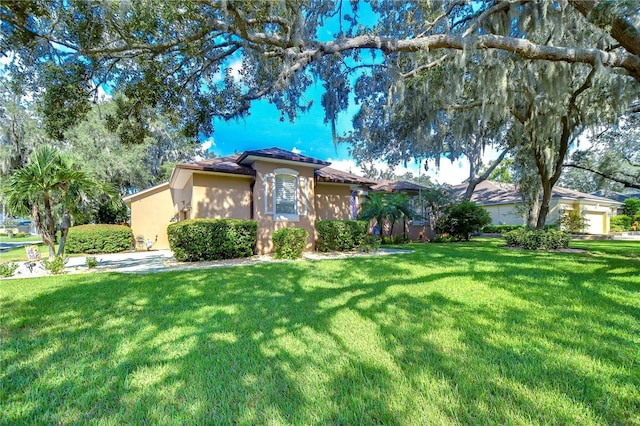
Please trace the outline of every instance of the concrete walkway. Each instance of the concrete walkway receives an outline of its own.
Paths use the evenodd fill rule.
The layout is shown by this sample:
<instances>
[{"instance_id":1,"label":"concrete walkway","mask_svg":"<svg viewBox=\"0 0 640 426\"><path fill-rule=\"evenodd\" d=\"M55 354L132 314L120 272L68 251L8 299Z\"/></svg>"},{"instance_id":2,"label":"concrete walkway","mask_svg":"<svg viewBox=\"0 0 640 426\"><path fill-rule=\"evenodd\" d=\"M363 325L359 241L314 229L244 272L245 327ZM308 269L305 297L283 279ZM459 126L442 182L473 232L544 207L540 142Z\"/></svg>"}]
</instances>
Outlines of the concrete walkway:
<instances>
[{"instance_id":1,"label":"concrete walkway","mask_svg":"<svg viewBox=\"0 0 640 426\"><path fill-rule=\"evenodd\" d=\"M87 267L86 260L87 256L69 257L65 267L65 274L77 274L99 272L114 272L139 274L170 271L205 269L280 262L292 262L288 260L281 260L275 259L270 255L257 255L246 258L199 262L179 262L174 259L172 251L168 250L155 250L140 252L128 252L90 256L95 257L98 262L98 266L92 270ZM388 249L384 248L370 253L353 252L341 253L327 253L309 252L303 253L303 259L296 261L313 261L335 259L341 259L353 257L374 256L394 254L411 253L413 250ZM51 275L43 268L41 263L37 263L30 268L27 262L15 262L19 265L12 278L3 278L1 279L24 278L30 278Z\"/></svg>"}]
</instances>

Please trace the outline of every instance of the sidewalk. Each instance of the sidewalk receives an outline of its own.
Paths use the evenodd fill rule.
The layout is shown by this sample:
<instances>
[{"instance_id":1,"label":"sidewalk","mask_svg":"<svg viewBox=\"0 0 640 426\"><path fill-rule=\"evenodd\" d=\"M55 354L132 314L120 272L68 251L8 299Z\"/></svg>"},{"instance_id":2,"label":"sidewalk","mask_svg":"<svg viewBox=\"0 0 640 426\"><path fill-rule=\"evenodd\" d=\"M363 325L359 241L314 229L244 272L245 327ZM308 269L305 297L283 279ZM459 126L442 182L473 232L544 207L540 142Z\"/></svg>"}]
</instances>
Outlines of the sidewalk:
<instances>
[{"instance_id":1,"label":"sidewalk","mask_svg":"<svg viewBox=\"0 0 640 426\"><path fill-rule=\"evenodd\" d=\"M128 252L90 256L95 257L99 265L93 269L89 269L86 265L86 256L70 257L65 267L65 274L77 274L99 272L114 272L139 274L170 271L204 269L281 262L291 262L291 260L281 260L275 259L270 255L256 255L245 258L198 262L178 262L173 256L172 250L151 250L153 251ZM383 248L371 253L355 252L332 252L328 253L310 252L303 253L303 258L296 261L313 261L396 254L411 253L412 250L391 249ZM45 276L51 276L40 264L36 264L30 271L26 262L16 262L19 266L12 277L2 279L29 278Z\"/></svg>"}]
</instances>

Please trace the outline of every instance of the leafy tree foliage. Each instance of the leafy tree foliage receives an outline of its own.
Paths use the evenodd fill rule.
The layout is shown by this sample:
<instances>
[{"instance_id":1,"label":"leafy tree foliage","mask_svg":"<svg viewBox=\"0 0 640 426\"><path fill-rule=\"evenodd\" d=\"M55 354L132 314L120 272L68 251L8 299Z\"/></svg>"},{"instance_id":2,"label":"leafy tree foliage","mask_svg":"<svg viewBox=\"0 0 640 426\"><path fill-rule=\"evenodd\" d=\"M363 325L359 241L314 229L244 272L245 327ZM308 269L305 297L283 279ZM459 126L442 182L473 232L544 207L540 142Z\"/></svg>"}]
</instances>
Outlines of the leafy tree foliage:
<instances>
[{"instance_id":1,"label":"leafy tree foliage","mask_svg":"<svg viewBox=\"0 0 640 426\"><path fill-rule=\"evenodd\" d=\"M109 130L109 117L116 113L120 96L116 96L114 101L99 104L95 106L86 118L66 133L66 140L73 157L100 180L114 184L123 194L130 193L156 185L168 179L173 168L177 163L194 161L196 156L203 157L210 155L202 149L197 139L185 137L162 116L149 111L144 113L145 119L143 125L147 130L140 135L143 139L134 143L128 143L116 132Z\"/></svg>"},{"instance_id":2,"label":"leafy tree foliage","mask_svg":"<svg viewBox=\"0 0 640 426\"><path fill-rule=\"evenodd\" d=\"M491 218L488 212L483 208L470 201L464 201L452 205L448 208L445 215L438 221L436 229L440 235L447 234L459 241L464 240L468 241L472 233L476 231L480 231L484 226L491 223Z\"/></svg>"},{"instance_id":3,"label":"leafy tree foliage","mask_svg":"<svg viewBox=\"0 0 640 426\"><path fill-rule=\"evenodd\" d=\"M526 59L605 66L626 73L630 79L640 79L640 31L635 20L625 17L638 15L638 4L632 1L573 1L568 4L550 1L487 2L481 3L453 1L434 2L410 1L399 7L394 2L328 2L321 0L273 2L199 1L158 2L151 8L146 2L89 2L82 0L33 1L29 2L3 2L1 8L2 52L14 54L12 73L29 74L33 82L46 88L53 104L64 101L74 120L87 110L83 96L95 94L97 83L108 82L123 91L128 101L122 105L122 117L135 118L142 105L160 106L166 111L178 112L183 129L189 136L213 132L212 117L231 118L247 114L252 100L264 98L275 104L285 117L292 119L309 106L302 93L314 82L312 76L322 80L326 92L322 99L328 122L334 122L338 113L346 108L350 83L347 75L363 61L365 52L376 52L391 76L419 72L434 65L419 56L413 61L413 53L442 51L444 55L465 56L469 51L497 50ZM552 42L524 30L529 22L575 34L579 27L562 23L582 17L582 26L597 36L582 40L576 36ZM50 135L57 136L70 123L51 110ZM237 81L227 67L230 60L241 60L243 68ZM369 7L377 17L377 22L367 26L362 18ZM325 35L329 22L339 29L327 39ZM43 69L43 63L53 64L49 70Z\"/></svg>"},{"instance_id":4,"label":"leafy tree foliage","mask_svg":"<svg viewBox=\"0 0 640 426\"><path fill-rule=\"evenodd\" d=\"M640 114L630 114L619 122L595 134L589 141L591 146L587 149L576 150L565 165L566 181L570 183L578 181L587 186L587 193L601 189L616 189L633 188L640 189Z\"/></svg>"}]
</instances>

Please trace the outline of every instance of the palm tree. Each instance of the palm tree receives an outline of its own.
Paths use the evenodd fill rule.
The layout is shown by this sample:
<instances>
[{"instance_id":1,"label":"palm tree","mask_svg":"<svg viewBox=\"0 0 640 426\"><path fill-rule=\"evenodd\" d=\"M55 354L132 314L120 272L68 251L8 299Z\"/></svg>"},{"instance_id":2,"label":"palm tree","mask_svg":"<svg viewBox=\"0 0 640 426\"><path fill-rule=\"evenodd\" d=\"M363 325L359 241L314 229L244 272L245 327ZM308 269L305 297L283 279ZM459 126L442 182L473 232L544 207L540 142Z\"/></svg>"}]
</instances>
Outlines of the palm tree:
<instances>
[{"instance_id":1,"label":"palm tree","mask_svg":"<svg viewBox=\"0 0 640 426\"><path fill-rule=\"evenodd\" d=\"M366 220L375 219L382 235L384 234L383 225L385 219L390 223L389 234L390 237L394 225L400 218L413 216L410 206L410 197L403 193L395 193L391 194L381 193L370 193L368 198L362 204L361 210L357 219Z\"/></svg>"},{"instance_id":2,"label":"palm tree","mask_svg":"<svg viewBox=\"0 0 640 426\"><path fill-rule=\"evenodd\" d=\"M7 179L2 189L2 194L8 210L15 215L30 215L38 233L42 236L43 242L48 246L50 259L55 258L55 243L56 225L54 219L53 206L60 207L62 211L61 230L61 238L58 250L57 256L64 256L64 247L66 240L66 236L71 220L71 214L79 211L79 206L89 200L105 195L115 200L115 193L114 189L93 179L85 173L74 166L72 160L55 149L47 146L40 146L34 152L25 166L18 170Z\"/></svg>"},{"instance_id":3,"label":"palm tree","mask_svg":"<svg viewBox=\"0 0 640 426\"><path fill-rule=\"evenodd\" d=\"M414 214L411 207L411 199L406 193L393 193L387 196L387 218L390 223L389 237L390 236L397 221L403 218L413 218ZM406 226L403 226L403 232L406 239Z\"/></svg>"}]
</instances>

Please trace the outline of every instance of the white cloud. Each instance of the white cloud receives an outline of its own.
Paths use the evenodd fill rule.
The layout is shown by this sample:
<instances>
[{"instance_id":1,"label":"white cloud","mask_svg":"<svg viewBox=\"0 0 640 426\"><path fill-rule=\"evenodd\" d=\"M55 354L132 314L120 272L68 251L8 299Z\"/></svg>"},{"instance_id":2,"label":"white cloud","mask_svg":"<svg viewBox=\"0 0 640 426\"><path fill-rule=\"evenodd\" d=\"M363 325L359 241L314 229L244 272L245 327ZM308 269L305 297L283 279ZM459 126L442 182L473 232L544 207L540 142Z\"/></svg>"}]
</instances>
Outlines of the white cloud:
<instances>
[{"instance_id":1,"label":"white cloud","mask_svg":"<svg viewBox=\"0 0 640 426\"><path fill-rule=\"evenodd\" d=\"M205 151L210 149L211 147L215 147L216 145L213 137L209 137L211 138L204 140L201 144L202 149L205 150Z\"/></svg>"},{"instance_id":2,"label":"white cloud","mask_svg":"<svg viewBox=\"0 0 640 426\"><path fill-rule=\"evenodd\" d=\"M301 154L302 152L303 151L297 148L298 147L293 147L291 151L292 152L295 154Z\"/></svg>"}]
</instances>

